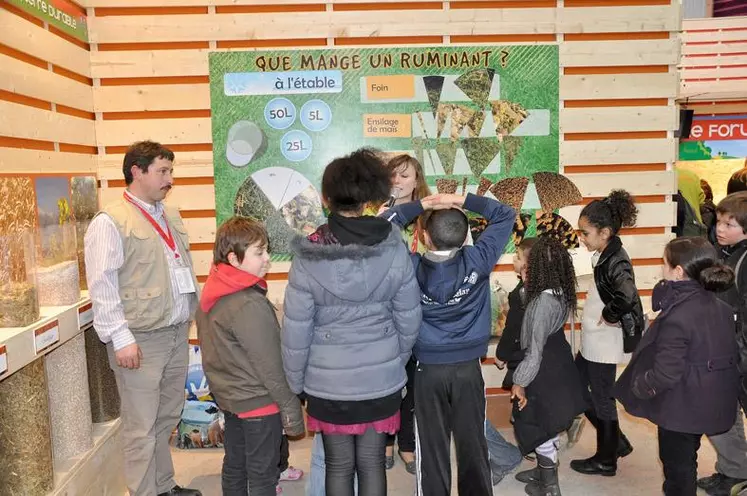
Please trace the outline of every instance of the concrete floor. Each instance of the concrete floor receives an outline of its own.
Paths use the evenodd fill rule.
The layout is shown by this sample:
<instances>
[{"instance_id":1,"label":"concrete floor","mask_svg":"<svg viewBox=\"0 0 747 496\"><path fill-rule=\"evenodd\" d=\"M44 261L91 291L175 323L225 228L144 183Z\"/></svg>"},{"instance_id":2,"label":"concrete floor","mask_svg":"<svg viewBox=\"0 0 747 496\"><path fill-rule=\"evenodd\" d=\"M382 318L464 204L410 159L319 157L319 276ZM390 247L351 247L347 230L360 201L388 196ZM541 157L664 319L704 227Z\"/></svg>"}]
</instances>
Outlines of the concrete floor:
<instances>
[{"instance_id":1,"label":"concrete floor","mask_svg":"<svg viewBox=\"0 0 747 496\"><path fill-rule=\"evenodd\" d=\"M663 477L658 457L658 446L655 427L648 422L631 417L621 411L622 428L636 449L631 455L619 462L617 477L583 476L572 471L569 467L570 459L591 456L595 442L594 429L587 423L579 443L571 449L560 453L560 466L561 490L565 496L624 496L635 495L644 496L661 494ZM177 483L202 490L204 496L221 496L220 474L223 454L222 450L173 450ZM405 471L402 463L397 463L394 469L388 472L389 495L402 496L412 496L414 492L414 478ZM306 471L309 467L311 440L307 438L291 444L291 464ZM699 476L711 475L715 461L715 452L705 436L699 455ZM494 490L494 495L524 495L524 486L508 475ZM305 478L297 482L287 482L282 484L285 496L304 496ZM533 467L532 462L524 461L519 470ZM507 439L514 439L511 431L503 431ZM456 495L456 480L452 494Z\"/></svg>"}]
</instances>

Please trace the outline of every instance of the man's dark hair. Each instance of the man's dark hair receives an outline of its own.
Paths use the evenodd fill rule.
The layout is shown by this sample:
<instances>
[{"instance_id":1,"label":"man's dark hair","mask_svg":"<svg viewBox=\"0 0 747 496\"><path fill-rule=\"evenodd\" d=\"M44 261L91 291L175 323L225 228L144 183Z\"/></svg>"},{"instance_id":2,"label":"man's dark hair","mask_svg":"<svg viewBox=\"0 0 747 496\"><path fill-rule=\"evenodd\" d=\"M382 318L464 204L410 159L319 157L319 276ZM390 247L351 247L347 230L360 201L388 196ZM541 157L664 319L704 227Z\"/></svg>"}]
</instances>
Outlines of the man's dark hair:
<instances>
[{"instance_id":1,"label":"man's dark hair","mask_svg":"<svg viewBox=\"0 0 747 496\"><path fill-rule=\"evenodd\" d=\"M267 247L269 243L267 233L262 223L246 217L234 216L225 221L217 230L213 254L213 263L217 265L221 263L225 264L229 264L228 255L233 252L236 256L239 263L243 262L247 248L259 242L261 247Z\"/></svg>"},{"instance_id":2,"label":"man's dark hair","mask_svg":"<svg viewBox=\"0 0 747 496\"><path fill-rule=\"evenodd\" d=\"M349 155L335 159L325 168L322 180L322 196L326 199L328 208L332 212L345 212L360 213L367 204L381 203L389 198L391 186L390 175L383 161L375 151L367 148L362 148Z\"/></svg>"},{"instance_id":3,"label":"man's dark hair","mask_svg":"<svg viewBox=\"0 0 747 496\"><path fill-rule=\"evenodd\" d=\"M432 212L426 222L426 230L430 238L434 248L437 250L450 250L462 247L465 241L469 227L468 219L461 210L453 209L437 210Z\"/></svg>"},{"instance_id":4,"label":"man's dark hair","mask_svg":"<svg viewBox=\"0 0 747 496\"><path fill-rule=\"evenodd\" d=\"M747 232L747 191L741 191L736 193L730 194L720 201L716 208L716 213L733 217L742 228L744 232Z\"/></svg>"},{"instance_id":5,"label":"man's dark hair","mask_svg":"<svg viewBox=\"0 0 747 496\"><path fill-rule=\"evenodd\" d=\"M128 149L125 155L123 163L123 172L126 185L130 185L133 181L132 167L136 166L147 174L149 166L158 158L174 161L174 152L157 142L149 141L141 141L132 144Z\"/></svg>"}]
</instances>

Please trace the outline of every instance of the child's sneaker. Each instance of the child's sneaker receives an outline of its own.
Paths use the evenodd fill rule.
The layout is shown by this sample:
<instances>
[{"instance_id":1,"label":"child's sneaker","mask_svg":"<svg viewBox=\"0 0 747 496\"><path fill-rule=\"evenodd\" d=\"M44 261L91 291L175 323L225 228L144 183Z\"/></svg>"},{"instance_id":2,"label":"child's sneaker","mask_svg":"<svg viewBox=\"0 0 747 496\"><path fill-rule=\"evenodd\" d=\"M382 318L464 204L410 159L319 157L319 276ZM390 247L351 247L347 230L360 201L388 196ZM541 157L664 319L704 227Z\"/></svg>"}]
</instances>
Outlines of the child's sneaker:
<instances>
[{"instance_id":1,"label":"child's sneaker","mask_svg":"<svg viewBox=\"0 0 747 496\"><path fill-rule=\"evenodd\" d=\"M280 474L280 481L295 481L299 480L303 477L304 473L302 470L290 466Z\"/></svg>"}]
</instances>

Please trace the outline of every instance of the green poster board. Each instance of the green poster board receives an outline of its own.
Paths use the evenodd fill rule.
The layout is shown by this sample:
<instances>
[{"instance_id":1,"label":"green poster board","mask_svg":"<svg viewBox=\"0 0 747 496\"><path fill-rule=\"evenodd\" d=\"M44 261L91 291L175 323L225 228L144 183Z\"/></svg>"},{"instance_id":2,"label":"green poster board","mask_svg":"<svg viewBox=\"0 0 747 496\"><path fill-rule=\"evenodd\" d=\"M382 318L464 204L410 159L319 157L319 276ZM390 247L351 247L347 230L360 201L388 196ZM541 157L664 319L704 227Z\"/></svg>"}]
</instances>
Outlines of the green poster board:
<instances>
[{"instance_id":1,"label":"green poster board","mask_svg":"<svg viewBox=\"0 0 747 496\"><path fill-rule=\"evenodd\" d=\"M237 213L258 218L268 227L275 260L287 258L289 240L296 234L308 234L324 221L319 192L323 169L333 159L366 145L386 152L408 152L422 161L431 188L492 194L484 186L512 177L513 182L492 190L498 196L511 193L508 186L519 183L519 205L527 212L541 209L533 175L539 172L558 173L559 156L558 123L559 82L558 46L554 45L497 46L337 49L284 51L215 52L209 55L217 223Z\"/></svg>"},{"instance_id":2,"label":"green poster board","mask_svg":"<svg viewBox=\"0 0 747 496\"><path fill-rule=\"evenodd\" d=\"M7 0L7 2L21 9L40 20L46 22L67 34L84 42L88 42L87 17L66 0Z\"/></svg>"}]
</instances>

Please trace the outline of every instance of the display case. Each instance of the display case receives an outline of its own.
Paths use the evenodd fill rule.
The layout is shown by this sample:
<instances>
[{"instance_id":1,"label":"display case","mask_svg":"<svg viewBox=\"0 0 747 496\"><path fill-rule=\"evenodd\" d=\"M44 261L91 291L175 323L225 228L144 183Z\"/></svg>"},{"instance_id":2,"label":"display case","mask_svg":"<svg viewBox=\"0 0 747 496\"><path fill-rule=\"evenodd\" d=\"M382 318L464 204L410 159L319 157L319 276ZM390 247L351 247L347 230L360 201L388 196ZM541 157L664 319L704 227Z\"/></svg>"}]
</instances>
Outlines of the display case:
<instances>
[{"instance_id":1,"label":"display case","mask_svg":"<svg viewBox=\"0 0 747 496\"><path fill-rule=\"evenodd\" d=\"M40 318L40 306L36 279L35 248L34 237L31 231L25 230L12 234L0 234L0 328L19 327L25 327L32 324Z\"/></svg>"}]
</instances>

